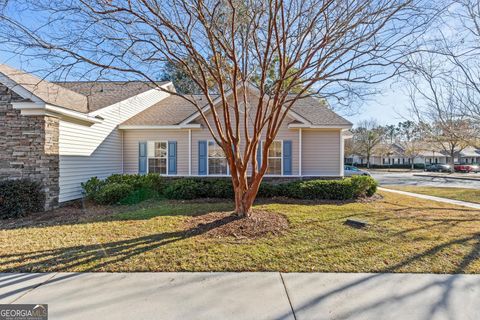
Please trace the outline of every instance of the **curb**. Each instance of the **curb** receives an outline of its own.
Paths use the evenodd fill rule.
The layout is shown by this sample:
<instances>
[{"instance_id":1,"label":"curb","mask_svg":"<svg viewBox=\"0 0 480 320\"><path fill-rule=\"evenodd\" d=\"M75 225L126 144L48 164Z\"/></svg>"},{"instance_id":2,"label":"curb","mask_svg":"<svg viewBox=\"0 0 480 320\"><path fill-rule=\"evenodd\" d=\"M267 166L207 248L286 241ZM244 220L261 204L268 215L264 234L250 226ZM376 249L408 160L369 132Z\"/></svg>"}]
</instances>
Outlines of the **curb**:
<instances>
[{"instance_id":1,"label":"curb","mask_svg":"<svg viewBox=\"0 0 480 320\"><path fill-rule=\"evenodd\" d=\"M470 177L462 177L450 176L432 175L417 174L413 174L413 176L423 177L440 178L451 179L460 180L479 181L480 181L480 178Z\"/></svg>"}]
</instances>

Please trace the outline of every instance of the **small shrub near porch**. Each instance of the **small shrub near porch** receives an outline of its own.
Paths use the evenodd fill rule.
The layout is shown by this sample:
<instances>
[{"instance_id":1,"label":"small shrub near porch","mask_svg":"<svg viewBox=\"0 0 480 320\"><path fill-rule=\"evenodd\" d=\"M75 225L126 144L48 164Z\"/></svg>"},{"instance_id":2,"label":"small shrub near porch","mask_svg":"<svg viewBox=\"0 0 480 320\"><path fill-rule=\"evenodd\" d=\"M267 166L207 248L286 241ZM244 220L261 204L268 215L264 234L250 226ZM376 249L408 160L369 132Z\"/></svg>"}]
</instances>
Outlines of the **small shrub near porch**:
<instances>
[{"instance_id":1,"label":"small shrub near porch","mask_svg":"<svg viewBox=\"0 0 480 320\"><path fill-rule=\"evenodd\" d=\"M212 198L233 199L234 195L232 184L229 178L183 178L167 179L156 174L146 175L113 175L102 181L95 177L82 184L86 196L97 203L104 204L130 204L137 203L150 198L159 197L164 197L168 199L187 200L206 198ZM266 181L261 184L258 194L259 198L283 197L297 199L322 200L349 200L361 197L370 197L376 192L377 184L373 178L365 176L357 176L338 180L322 180L318 179L305 181L297 180L288 182L276 183Z\"/></svg>"}]
</instances>

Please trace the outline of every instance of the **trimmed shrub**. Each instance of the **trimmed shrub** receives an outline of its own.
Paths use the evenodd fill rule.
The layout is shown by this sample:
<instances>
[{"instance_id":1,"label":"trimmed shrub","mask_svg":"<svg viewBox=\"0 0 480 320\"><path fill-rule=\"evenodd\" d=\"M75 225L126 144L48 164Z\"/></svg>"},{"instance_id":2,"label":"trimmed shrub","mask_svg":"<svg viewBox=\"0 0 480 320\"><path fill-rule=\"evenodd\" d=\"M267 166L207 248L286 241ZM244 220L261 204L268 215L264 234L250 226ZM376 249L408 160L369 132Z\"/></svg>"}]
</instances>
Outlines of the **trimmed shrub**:
<instances>
[{"instance_id":1,"label":"trimmed shrub","mask_svg":"<svg viewBox=\"0 0 480 320\"><path fill-rule=\"evenodd\" d=\"M45 200L45 196L40 183L26 179L19 180L6 180L0 181L0 219L15 218L25 216L31 213L42 211L44 210Z\"/></svg>"},{"instance_id":2,"label":"trimmed shrub","mask_svg":"<svg viewBox=\"0 0 480 320\"><path fill-rule=\"evenodd\" d=\"M82 189L83 187L83 192L87 198L94 200L96 195L100 190L100 189L106 185L106 182L101 180L96 177L93 177L84 183L81 183Z\"/></svg>"},{"instance_id":3,"label":"trimmed shrub","mask_svg":"<svg viewBox=\"0 0 480 320\"><path fill-rule=\"evenodd\" d=\"M205 195L207 197L217 198L234 199L234 192L232 183L230 179L218 179L208 180L204 180L205 184L205 190L207 191Z\"/></svg>"},{"instance_id":4,"label":"trimmed shrub","mask_svg":"<svg viewBox=\"0 0 480 320\"><path fill-rule=\"evenodd\" d=\"M354 192L353 185L350 179L345 179L341 180L316 180L304 181L296 183L291 183L288 188L286 196L289 197L301 199L336 200L343 200L352 199L354 196Z\"/></svg>"},{"instance_id":5,"label":"trimmed shrub","mask_svg":"<svg viewBox=\"0 0 480 320\"><path fill-rule=\"evenodd\" d=\"M140 175L136 174L130 175L114 174L103 180L101 180L96 177L92 177L86 182L81 184L86 197L93 200L98 203L105 204L115 203L119 202L123 204L134 204L152 198L157 197L163 193L166 184L165 179L158 174L154 174ZM121 191L122 198L118 199L109 193L116 188ZM130 193L125 195L126 190L130 190ZM130 187L126 189L125 185ZM122 187L117 186L122 184Z\"/></svg>"},{"instance_id":6,"label":"trimmed shrub","mask_svg":"<svg viewBox=\"0 0 480 320\"><path fill-rule=\"evenodd\" d=\"M353 187L353 193L355 198L368 196L369 197L374 195L377 189L378 184L376 180L369 176L360 176L356 175L358 176L352 176L350 179L352 183Z\"/></svg>"},{"instance_id":7,"label":"trimmed shrub","mask_svg":"<svg viewBox=\"0 0 480 320\"><path fill-rule=\"evenodd\" d=\"M203 184L198 181L188 178L180 179L170 182L164 191L164 197L171 199L179 199L188 200L205 197L207 193L203 187Z\"/></svg>"},{"instance_id":8,"label":"trimmed shrub","mask_svg":"<svg viewBox=\"0 0 480 320\"><path fill-rule=\"evenodd\" d=\"M131 185L124 183L111 182L106 184L95 194L94 199L97 203L104 204L117 204L123 199L130 195L134 190L134 189Z\"/></svg>"}]
</instances>

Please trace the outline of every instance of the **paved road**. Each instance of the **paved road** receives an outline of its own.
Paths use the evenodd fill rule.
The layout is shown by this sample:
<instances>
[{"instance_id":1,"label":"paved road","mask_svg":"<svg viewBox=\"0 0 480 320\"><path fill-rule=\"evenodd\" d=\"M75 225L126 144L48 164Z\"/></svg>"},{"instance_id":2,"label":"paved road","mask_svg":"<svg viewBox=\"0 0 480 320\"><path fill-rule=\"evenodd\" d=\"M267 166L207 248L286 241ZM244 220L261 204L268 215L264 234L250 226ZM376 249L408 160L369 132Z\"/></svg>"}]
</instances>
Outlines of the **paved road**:
<instances>
[{"instance_id":1,"label":"paved road","mask_svg":"<svg viewBox=\"0 0 480 320\"><path fill-rule=\"evenodd\" d=\"M407 319L412 320L435 319L476 319L478 315L478 302L480 298L480 275L389 274L286 273L264 273L58 273L30 274L0 274L0 303L48 303L49 320L68 319L193 319L294 319L298 320L321 319Z\"/></svg>"},{"instance_id":2,"label":"paved road","mask_svg":"<svg viewBox=\"0 0 480 320\"><path fill-rule=\"evenodd\" d=\"M406 173L396 173L372 172L372 176L379 181L380 185L384 186L393 185L401 185L424 186L451 187L464 188L471 188L480 189L480 181L452 179L437 177L433 178L429 177L424 177L414 176L413 173L408 172Z\"/></svg>"}]
</instances>

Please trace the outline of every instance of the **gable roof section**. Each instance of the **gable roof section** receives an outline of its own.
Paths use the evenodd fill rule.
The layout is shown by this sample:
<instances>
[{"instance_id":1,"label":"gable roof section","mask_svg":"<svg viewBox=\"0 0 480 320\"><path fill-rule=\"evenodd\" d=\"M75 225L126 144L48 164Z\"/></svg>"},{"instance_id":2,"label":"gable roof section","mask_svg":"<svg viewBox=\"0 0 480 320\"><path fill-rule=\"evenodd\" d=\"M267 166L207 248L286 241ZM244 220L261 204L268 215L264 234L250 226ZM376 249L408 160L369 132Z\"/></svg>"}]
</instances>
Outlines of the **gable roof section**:
<instances>
[{"instance_id":1,"label":"gable roof section","mask_svg":"<svg viewBox=\"0 0 480 320\"><path fill-rule=\"evenodd\" d=\"M54 83L84 96L87 98L89 112L95 111L122 101L140 94L155 88L155 85L149 82L137 81L73 81L69 82L56 82ZM159 87L169 82L158 82L156 83Z\"/></svg>"},{"instance_id":2,"label":"gable roof section","mask_svg":"<svg viewBox=\"0 0 480 320\"><path fill-rule=\"evenodd\" d=\"M181 97L172 95L164 99L151 107L127 120L120 126L159 126L186 125L194 123L199 115L198 109L191 103ZM314 98L308 97L295 102L291 110L297 116L289 125L306 127L310 126L343 127L352 125L351 123L328 108L325 103ZM199 106L204 106L205 112L208 108L207 99L202 95L192 95L191 98L196 100ZM304 120L299 122L297 118ZM213 96L214 100L218 96Z\"/></svg>"},{"instance_id":3,"label":"gable roof section","mask_svg":"<svg viewBox=\"0 0 480 320\"><path fill-rule=\"evenodd\" d=\"M139 125L149 126L156 125L178 125L198 110L195 105L181 97L173 95L170 95L142 112L134 116L121 124L122 126ZM195 100L200 105L208 104L206 98L202 95L192 95L191 98Z\"/></svg>"},{"instance_id":4,"label":"gable roof section","mask_svg":"<svg viewBox=\"0 0 480 320\"><path fill-rule=\"evenodd\" d=\"M312 125L317 126L350 126L353 124L347 120L336 113L327 106L326 102L313 97L306 97L298 100L292 106L291 110L309 121Z\"/></svg>"},{"instance_id":5,"label":"gable roof section","mask_svg":"<svg viewBox=\"0 0 480 320\"><path fill-rule=\"evenodd\" d=\"M36 102L39 100L52 105L62 107L79 112L88 112L88 102L86 97L78 93L53 83L41 79L31 74L10 67L6 65L0 64L0 82L3 83L13 91L25 98Z\"/></svg>"},{"instance_id":6,"label":"gable roof section","mask_svg":"<svg viewBox=\"0 0 480 320\"><path fill-rule=\"evenodd\" d=\"M13 68L6 65L0 64L0 83L4 83L5 85L28 101L47 104L82 113L89 113L117 103L155 88L155 85L149 82L139 81L80 81L58 82L51 82L42 79L36 76ZM161 86L170 82L157 82L156 85Z\"/></svg>"}]
</instances>

